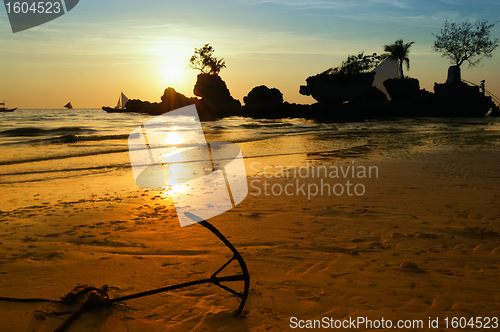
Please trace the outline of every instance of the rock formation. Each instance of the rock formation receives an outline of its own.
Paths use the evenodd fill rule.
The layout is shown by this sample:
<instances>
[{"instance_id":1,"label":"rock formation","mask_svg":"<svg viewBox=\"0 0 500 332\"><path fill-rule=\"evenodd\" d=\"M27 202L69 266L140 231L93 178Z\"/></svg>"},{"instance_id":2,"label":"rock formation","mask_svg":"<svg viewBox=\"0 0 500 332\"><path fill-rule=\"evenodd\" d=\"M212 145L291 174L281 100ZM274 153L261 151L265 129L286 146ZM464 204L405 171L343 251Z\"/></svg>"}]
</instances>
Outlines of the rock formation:
<instances>
[{"instance_id":1,"label":"rock formation","mask_svg":"<svg viewBox=\"0 0 500 332\"><path fill-rule=\"evenodd\" d=\"M129 112L145 113L153 115L157 115L189 105L196 103L197 99L195 98L188 98L184 95L175 91L175 88L170 87L166 89L165 88L164 93L161 97L162 102L158 103L152 103L148 101L142 101L137 99L129 100L126 106L126 111Z\"/></svg>"},{"instance_id":2,"label":"rock formation","mask_svg":"<svg viewBox=\"0 0 500 332\"><path fill-rule=\"evenodd\" d=\"M380 94L374 92L372 85L374 80L375 73L350 74L331 74L323 73L310 77L306 79L307 85L300 87L300 93L304 95L311 96L320 103L329 104L338 104L350 101L354 101L365 100L373 98L379 99Z\"/></svg>"},{"instance_id":3,"label":"rock formation","mask_svg":"<svg viewBox=\"0 0 500 332\"><path fill-rule=\"evenodd\" d=\"M404 79L389 79L383 82L383 84L391 98L392 101L396 102L405 101L409 101L418 99L420 90L419 80L411 78L406 78Z\"/></svg>"},{"instance_id":4,"label":"rock formation","mask_svg":"<svg viewBox=\"0 0 500 332\"><path fill-rule=\"evenodd\" d=\"M254 107L278 106L282 104L284 100L283 99L283 95L278 89L274 88L269 88L265 85L261 85L254 88L249 92L247 96L243 98L245 106Z\"/></svg>"},{"instance_id":5,"label":"rock formation","mask_svg":"<svg viewBox=\"0 0 500 332\"><path fill-rule=\"evenodd\" d=\"M227 116L239 114L241 105L238 100L233 99L225 83L220 76L208 74L199 74L197 77L197 81L194 87L193 93L197 96L202 98L196 104L201 117L208 119L211 118L215 119Z\"/></svg>"},{"instance_id":6,"label":"rock formation","mask_svg":"<svg viewBox=\"0 0 500 332\"><path fill-rule=\"evenodd\" d=\"M160 102L162 114L163 113L193 104L198 100L195 98L188 98L184 95L175 91L175 88L170 87L166 89L165 88L164 93L161 97L162 102Z\"/></svg>"}]
</instances>

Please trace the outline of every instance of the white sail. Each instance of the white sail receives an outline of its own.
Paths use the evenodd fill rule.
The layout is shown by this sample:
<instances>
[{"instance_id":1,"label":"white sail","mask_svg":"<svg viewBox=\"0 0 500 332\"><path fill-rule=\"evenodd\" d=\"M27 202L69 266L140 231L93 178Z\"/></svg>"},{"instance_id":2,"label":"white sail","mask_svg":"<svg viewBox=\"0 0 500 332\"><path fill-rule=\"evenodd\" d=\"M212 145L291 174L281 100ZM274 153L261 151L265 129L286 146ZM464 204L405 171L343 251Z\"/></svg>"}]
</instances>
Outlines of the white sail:
<instances>
[{"instance_id":1,"label":"white sail","mask_svg":"<svg viewBox=\"0 0 500 332\"><path fill-rule=\"evenodd\" d=\"M125 108L125 106L129 99L123 94L123 91L121 94L121 99L122 105L121 103L121 108Z\"/></svg>"},{"instance_id":2,"label":"white sail","mask_svg":"<svg viewBox=\"0 0 500 332\"><path fill-rule=\"evenodd\" d=\"M129 99L123 94L123 91L119 97L117 104L116 109L124 109L126 104L127 103Z\"/></svg>"}]
</instances>

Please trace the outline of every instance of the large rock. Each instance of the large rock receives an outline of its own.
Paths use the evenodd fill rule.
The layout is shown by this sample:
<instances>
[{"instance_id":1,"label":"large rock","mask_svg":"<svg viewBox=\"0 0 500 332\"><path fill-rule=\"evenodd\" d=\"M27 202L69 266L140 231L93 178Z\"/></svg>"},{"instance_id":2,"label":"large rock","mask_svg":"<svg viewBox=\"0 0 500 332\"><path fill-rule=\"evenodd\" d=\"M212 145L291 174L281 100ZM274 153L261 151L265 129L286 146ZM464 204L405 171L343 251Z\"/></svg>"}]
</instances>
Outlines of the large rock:
<instances>
[{"instance_id":1,"label":"large rock","mask_svg":"<svg viewBox=\"0 0 500 332\"><path fill-rule=\"evenodd\" d=\"M253 88L243 99L245 106L255 107L259 107L274 106L279 105L283 103L283 95L278 89L274 88L269 88L263 85Z\"/></svg>"},{"instance_id":2,"label":"large rock","mask_svg":"<svg viewBox=\"0 0 500 332\"><path fill-rule=\"evenodd\" d=\"M197 81L194 87L193 93L197 96L200 97L206 101L210 101L216 103L224 103L231 102L233 99L225 83L219 75L202 74L197 75Z\"/></svg>"},{"instance_id":3,"label":"large rock","mask_svg":"<svg viewBox=\"0 0 500 332\"><path fill-rule=\"evenodd\" d=\"M197 104L200 115L206 117L207 119L212 118L216 119L221 117L239 114L239 110L241 106L240 102L232 97L224 81L218 75L202 74L197 75L197 81L194 87L193 93L197 96L202 98Z\"/></svg>"},{"instance_id":4,"label":"large rock","mask_svg":"<svg viewBox=\"0 0 500 332\"><path fill-rule=\"evenodd\" d=\"M349 101L365 100L371 96L373 91L372 86L374 79L376 73L349 74L330 74L324 73L313 76L306 79L307 85L300 87L300 93L304 95L311 96L320 103L341 103Z\"/></svg>"},{"instance_id":5,"label":"large rock","mask_svg":"<svg viewBox=\"0 0 500 332\"><path fill-rule=\"evenodd\" d=\"M153 115L157 115L162 114L162 109L159 103L152 103L148 101L144 101L137 99L131 99L127 102L126 107L126 111L128 112L145 113Z\"/></svg>"},{"instance_id":6,"label":"large rock","mask_svg":"<svg viewBox=\"0 0 500 332\"><path fill-rule=\"evenodd\" d=\"M452 84L447 83L443 84L435 83L434 88L437 104L437 112L444 116L477 117L482 117L491 109L495 107L491 97L483 95L480 91L478 86L471 86L462 82L456 82Z\"/></svg>"},{"instance_id":7,"label":"large rock","mask_svg":"<svg viewBox=\"0 0 500 332\"><path fill-rule=\"evenodd\" d=\"M257 118L280 118L293 116L289 112L294 109L290 104L284 102L282 93L277 88L269 88L264 85L253 88L243 99L245 104L242 115Z\"/></svg>"},{"instance_id":8,"label":"large rock","mask_svg":"<svg viewBox=\"0 0 500 332\"><path fill-rule=\"evenodd\" d=\"M170 87L165 90L160 103L156 102L152 103L148 101L143 101L135 99L133 100L129 100L126 105L127 111L130 112L145 113L153 115L158 115L183 107L188 105L195 104L197 100L196 98L188 98L184 95L175 91L175 88Z\"/></svg>"},{"instance_id":9,"label":"large rock","mask_svg":"<svg viewBox=\"0 0 500 332\"><path fill-rule=\"evenodd\" d=\"M402 102L416 100L419 96L420 91L419 80L417 79L408 78L406 79L389 79L383 82L387 92L390 96L392 101L397 102Z\"/></svg>"},{"instance_id":10,"label":"large rock","mask_svg":"<svg viewBox=\"0 0 500 332\"><path fill-rule=\"evenodd\" d=\"M164 94L161 97L161 101L160 105L163 113L187 106L195 103L196 100L191 99L180 93L176 92L174 88L170 87L164 90Z\"/></svg>"}]
</instances>

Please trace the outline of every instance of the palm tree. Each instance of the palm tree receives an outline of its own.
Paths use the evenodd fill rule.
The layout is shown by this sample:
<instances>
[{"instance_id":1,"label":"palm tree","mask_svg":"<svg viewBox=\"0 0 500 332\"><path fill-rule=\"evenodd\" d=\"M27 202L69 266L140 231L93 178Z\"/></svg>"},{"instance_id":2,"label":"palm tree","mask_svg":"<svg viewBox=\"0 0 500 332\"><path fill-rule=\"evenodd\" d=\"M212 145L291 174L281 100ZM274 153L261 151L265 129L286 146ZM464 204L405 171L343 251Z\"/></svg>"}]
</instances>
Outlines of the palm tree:
<instances>
[{"instance_id":1,"label":"palm tree","mask_svg":"<svg viewBox=\"0 0 500 332\"><path fill-rule=\"evenodd\" d=\"M402 39L396 40L393 44L384 46L384 51L389 53L384 54L385 58L389 57L397 61L399 68L398 74L399 78L404 79L403 70L403 63L405 63L408 70L410 69L409 62L410 62L408 57L409 55L409 50L411 46L414 42L404 44Z\"/></svg>"},{"instance_id":2,"label":"palm tree","mask_svg":"<svg viewBox=\"0 0 500 332\"><path fill-rule=\"evenodd\" d=\"M222 68L226 68L226 65L224 59L211 58L208 62L208 66L210 69L209 74L216 75L218 75Z\"/></svg>"}]
</instances>

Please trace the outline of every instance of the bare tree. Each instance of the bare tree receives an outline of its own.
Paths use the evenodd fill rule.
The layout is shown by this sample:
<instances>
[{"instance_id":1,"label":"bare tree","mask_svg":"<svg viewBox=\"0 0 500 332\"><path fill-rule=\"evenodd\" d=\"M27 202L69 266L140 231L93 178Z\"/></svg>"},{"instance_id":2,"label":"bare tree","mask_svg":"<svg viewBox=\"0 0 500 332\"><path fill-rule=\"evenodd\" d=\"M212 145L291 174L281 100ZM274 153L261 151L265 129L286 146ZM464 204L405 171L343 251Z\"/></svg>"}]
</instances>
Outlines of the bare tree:
<instances>
[{"instance_id":1,"label":"bare tree","mask_svg":"<svg viewBox=\"0 0 500 332\"><path fill-rule=\"evenodd\" d=\"M466 61L469 63L469 67L478 65L483 57L491 58L494 51L499 45L499 39L491 39L490 32L497 22L489 25L487 20L481 20L471 23L468 19L459 24L446 19L444 29L441 29L440 33L436 35L432 34L436 37L433 47L435 51L443 53L443 57L449 58L453 64L459 67Z\"/></svg>"},{"instance_id":2,"label":"bare tree","mask_svg":"<svg viewBox=\"0 0 500 332\"><path fill-rule=\"evenodd\" d=\"M195 53L190 59L189 66L190 68L200 70L204 74L218 75L221 69L226 67L224 59L218 59L213 56L214 48L207 43L202 48L196 49L195 47Z\"/></svg>"}]
</instances>

